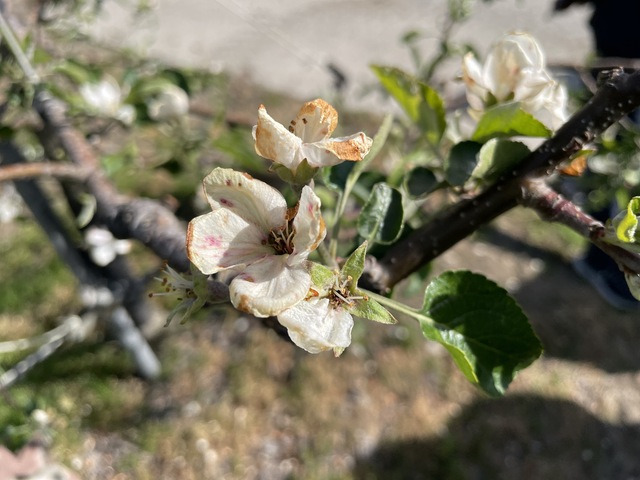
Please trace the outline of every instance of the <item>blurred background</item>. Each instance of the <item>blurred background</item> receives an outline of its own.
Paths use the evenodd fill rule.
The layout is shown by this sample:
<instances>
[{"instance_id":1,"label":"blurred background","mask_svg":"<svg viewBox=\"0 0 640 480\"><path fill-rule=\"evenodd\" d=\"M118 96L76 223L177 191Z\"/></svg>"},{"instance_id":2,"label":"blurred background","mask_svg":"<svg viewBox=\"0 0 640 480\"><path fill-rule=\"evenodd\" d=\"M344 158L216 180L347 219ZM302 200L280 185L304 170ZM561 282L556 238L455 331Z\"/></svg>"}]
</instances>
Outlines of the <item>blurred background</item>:
<instances>
[{"instance_id":1,"label":"blurred background","mask_svg":"<svg viewBox=\"0 0 640 480\"><path fill-rule=\"evenodd\" d=\"M4 181L0 207L0 373L0 478L155 479L542 479L557 478L640 479L640 370L638 313L613 309L570 265L587 250L584 241L565 228L543 222L532 212L516 208L435 260L430 275L452 268L481 272L509 290L525 310L546 351L542 358L520 374L504 398L490 399L468 383L441 346L426 341L412 320L388 326L356 321L352 344L341 357L305 354L259 322L224 306L207 309L182 326L178 321L163 329L172 299L151 297L144 320L131 319L153 353L143 359L124 348L117 321L99 322L74 341L57 346L49 357L7 385L17 366L51 338L14 350L16 338L39 338L88 306L79 292L82 283L59 256L33 214ZM362 130L372 137L385 113L398 109L378 88L370 64L389 65L424 74L444 95L449 108L465 106L460 81L460 53L470 46L482 55L505 31L526 30L538 39L555 71L574 82L595 52L589 26L591 6L578 6L554 15L552 1L510 0L452 2L443 0L265 1L218 0L86 1L51 2L1 2L10 23L49 89L70 105L69 116L97 152L102 167L121 192L157 199L185 222L206 209L199 182L216 165L232 166L259 175L265 164L254 152L250 131L261 103L285 125L304 102L321 96L339 108L342 133ZM99 270L117 279L134 278L143 295L162 290L155 280L163 262L136 241L117 245L112 237L89 236L84 224L73 238L94 264L107 269L126 255L128 273ZM4 50L2 60L3 139L10 135L27 161L50 155L34 133L39 125L28 111L29 93L18 80L21 74ZM66 205L59 183L47 178L37 183L64 225L73 225L91 205ZM400 293L416 306L424 292L409 278ZM441 52L443 41L458 46L432 73L424 70ZM395 129L395 145L403 146L405 130ZM452 21L452 7L464 9ZM402 155L392 149L386 162Z\"/></svg>"}]
</instances>

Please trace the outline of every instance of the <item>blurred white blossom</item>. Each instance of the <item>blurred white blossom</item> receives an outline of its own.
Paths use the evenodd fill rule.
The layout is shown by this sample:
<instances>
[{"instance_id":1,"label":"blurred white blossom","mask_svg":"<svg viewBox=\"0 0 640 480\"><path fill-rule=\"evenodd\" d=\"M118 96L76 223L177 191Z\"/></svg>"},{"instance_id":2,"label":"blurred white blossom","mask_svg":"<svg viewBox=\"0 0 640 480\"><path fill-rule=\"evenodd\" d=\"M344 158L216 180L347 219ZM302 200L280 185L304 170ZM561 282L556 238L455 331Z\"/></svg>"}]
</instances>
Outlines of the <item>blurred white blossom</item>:
<instances>
[{"instance_id":1,"label":"blurred white blossom","mask_svg":"<svg viewBox=\"0 0 640 480\"><path fill-rule=\"evenodd\" d=\"M117 81L112 77L108 75L104 75L100 81L91 83L85 83L79 86L80 95L91 111L96 114L116 119L127 125L131 124L135 119L135 110L133 106L128 104L123 103L124 95Z\"/></svg>"},{"instance_id":2,"label":"blurred white blossom","mask_svg":"<svg viewBox=\"0 0 640 480\"><path fill-rule=\"evenodd\" d=\"M159 93L155 95L147 101L147 111L150 118L156 121L164 121L181 117L188 113L189 107L189 98L187 93L181 88L175 85L170 84L163 87Z\"/></svg>"},{"instance_id":3,"label":"blurred white blossom","mask_svg":"<svg viewBox=\"0 0 640 480\"><path fill-rule=\"evenodd\" d=\"M21 197L16 190L13 184L9 183L0 183L0 223L9 223L24 212L24 204Z\"/></svg>"},{"instance_id":4,"label":"blurred white blossom","mask_svg":"<svg viewBox=\"0 0 640 480\"><path fill-rule=\"evenodd\" d=\"M100 266L106 266L115 260L116 256L128 253L131 249L131 242L127 240L116 239L108 229L91 226L85 230L85 241L87 245L90 256L94 263Z\"/></svg>"},{"instance_id":5,"label":"blurred white blossom","mask_svg":"<svg viewBox=\"0 0 640 480\"><path fill-rule=\"evenodd\" d=\"M521 108L551 129L557 130L568 119L567 106L568 96L565 88L553 79L546 68L544 54L534 38L526 33L512 33L506 35L492 47L483 65L476 59L473 53L466 54L463 59L463 78L467 88L467 99L470 106L470 114L478 120L484 111L494 105L509 102L520 102Z\"/></svg>"}]
</instances>

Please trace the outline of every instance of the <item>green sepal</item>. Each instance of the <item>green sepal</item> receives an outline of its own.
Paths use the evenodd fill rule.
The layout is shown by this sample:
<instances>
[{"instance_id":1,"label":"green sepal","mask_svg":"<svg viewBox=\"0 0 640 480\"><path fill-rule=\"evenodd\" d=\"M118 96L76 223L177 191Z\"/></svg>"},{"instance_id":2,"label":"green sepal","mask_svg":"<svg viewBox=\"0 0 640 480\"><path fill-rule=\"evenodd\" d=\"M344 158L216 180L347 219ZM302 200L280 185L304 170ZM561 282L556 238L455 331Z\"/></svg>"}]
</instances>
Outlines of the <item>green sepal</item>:
<instances>
[{"instance_id":1,"label":"green sepal","mask_svg":"<svg viewBox=\"0 0 640 480\"><path fill-rule=\"evenodd\" d=\"M320 168L310 166L306 158L298 165L295 171L293 178L293 183L297 185L307 185L314 177Z\"/></svg>"},{"instance_id":2,"label":"green sepal","mask_svg":"<svg viewBox=\"0 0 640 480\"><path fill-rule=\"evenodd\" d=\"M313 286L318 289L318 293L321 295L327 292L334 282L337 272L321 264L313 262L309 262L311 263L309 270Z\"/></svg>"},{"instance_id":3,"label":"green sepal","mask_svg":"<svg viewBox=\"0 0 640 480\"><path fill-rule=\"evenodd\" d=\"M613 219L613 223L617 238L621 241L627 243L634 243L638 241L637 237L638 217L640 214L640 196L635 196L629 202L626 211L620 213Z\"/></svg>"},{"instance_id":4,"label":"green sepal","mask_svg":"<svg viewBox=\"0 0 640 480\"><path fill-rule=\"evenodd\" d=\"M368 298L365 294L361 294L366 297L363 299L353 301L352 305L343 304L343 307L351 314L358 317L385 324L394 324L398 322L393 315L388 310L375 300Z\"/></svg>"},{"instance_id":5,"label":"green sepal","mask_svg":"<svg viewBox=\"0 0 640 480\"><path fill-rule=\"evenodd\" d=\"M368 243L366 240L348 257L343 266L340 273L342 278L351 278L351 282L349 284L349 290L353 293L357 291L357 283L364 269L365 265L366 254Z\"/></svg>"}]
</instances>

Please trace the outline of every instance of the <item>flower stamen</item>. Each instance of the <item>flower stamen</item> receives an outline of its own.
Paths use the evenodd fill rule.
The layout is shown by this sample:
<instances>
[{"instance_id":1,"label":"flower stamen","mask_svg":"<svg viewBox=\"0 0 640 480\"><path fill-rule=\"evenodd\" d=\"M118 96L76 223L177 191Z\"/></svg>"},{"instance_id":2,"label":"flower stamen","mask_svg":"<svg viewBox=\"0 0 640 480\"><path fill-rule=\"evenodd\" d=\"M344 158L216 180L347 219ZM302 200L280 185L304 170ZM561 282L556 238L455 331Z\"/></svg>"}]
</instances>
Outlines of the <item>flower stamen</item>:
<instances>
[{"instance_id":1,"label":"flower stamen","mask_svg":"<svg viewBox=\"0 0 640 480\"><path fill-rule=\"evenodd\" d=\"M285 226L272 230L269 234L267 242L275 251L275 255L292 254L294 250L293 239L296 230L293 228L292 221L289 221Z\"/></svg>"}]
</instances>

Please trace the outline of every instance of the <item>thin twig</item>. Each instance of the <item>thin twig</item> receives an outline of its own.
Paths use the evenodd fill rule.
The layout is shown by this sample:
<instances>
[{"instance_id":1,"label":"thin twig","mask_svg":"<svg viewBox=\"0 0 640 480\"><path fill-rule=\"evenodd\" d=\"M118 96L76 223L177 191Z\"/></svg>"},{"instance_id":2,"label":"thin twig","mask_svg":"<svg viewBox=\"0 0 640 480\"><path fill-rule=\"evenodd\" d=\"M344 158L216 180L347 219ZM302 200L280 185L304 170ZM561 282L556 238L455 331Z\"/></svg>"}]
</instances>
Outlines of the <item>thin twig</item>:
<instances>
[{"instance_id":1,"label":"thin twig","mask_svg":"<svg viewBox=\"0 0 640 480\"><path fill-rule=\"evenodd\" d=\"M640 274L640 255L613 244L604 241L605 231L604 225L599 221L584 212L575 204L558 193L543 181L538 179L521 182L523 189L521 204L534 210L545 220L562 224L570 228L605 252L619 265L622 270L632 273Z\"/></svg>"},{"instance_id":2,"label":"thin twig","mask_svg":"<svg viewBox=\"0 0 640 480\"><path fill-rule=\"evenodd\" d=\"M90 173L88 170L72 165L46 162L32 162L17 164L0 166L0 182L11 181L44 176L50 176L63 179L70 179L79 181L83 181L87 179Z\"/></svg>"},{"instance_id":3,"label":"thin twig","mask_svg":"<svg viewBox=\"0 0 640 480\"><path fill-rule=\"evenodd\" d=\"M86 313L82 318L75 316L68 317L60 326L44 335L39 338L41 338L47 335L46 341L34 352L19 362L13 367L0 375L0 391L5 390L22 378L37 365L41 363L52 355L61 347L66 343L83 341L86 337L94 329L96 317L95 313Z\"/></svg>"},{"instance_id":4,"label":"thin twig","mask_svg":"<svg viewBox=\"0 0 640 480\"><path fill-rule=\"evenodd\" d=\"M18 41L0 9L0 34L4 37L8 47L25 75L27 81L35 85L39 83L40 81L39 77L24 53Z\"/></svg>"}]
</instances>

